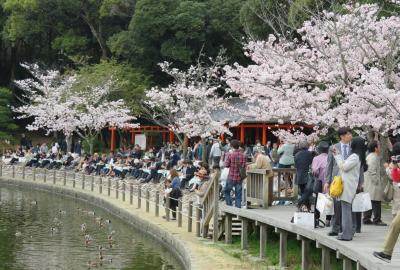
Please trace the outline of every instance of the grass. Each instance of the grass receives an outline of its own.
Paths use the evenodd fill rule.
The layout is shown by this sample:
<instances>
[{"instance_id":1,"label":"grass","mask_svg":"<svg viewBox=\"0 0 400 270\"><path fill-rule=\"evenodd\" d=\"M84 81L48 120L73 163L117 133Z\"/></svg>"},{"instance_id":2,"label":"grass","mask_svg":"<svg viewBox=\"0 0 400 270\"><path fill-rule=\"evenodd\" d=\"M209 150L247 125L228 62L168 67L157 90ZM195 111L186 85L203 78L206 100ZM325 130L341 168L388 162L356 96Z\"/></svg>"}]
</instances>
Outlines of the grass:
<instances>
[{"instance_id":1,"label":"grass","mask_svg":"<svg viewBox=\"0 0 400 270\"><path fill-rule=\"evenodd\" d=\"M259 255L259 239L258 232L254 232L249 235L249 249L246 251L241 250L240 237L233 237L233 242L231 245L221 244L217 244L221 249L235 258L239 258L252 264L254 268L261 269L272 269L274 268L279 269L279 235L273 232L273 228L269 228L267 235L266 259L262 260L258 259ZM289 234L287 243L288 251L288 269L299 270L301 269L301 241L297 241L295 234ZM317 270L321 269L321 250L316 248L312 242L310 248L311 265L309 269L313 270ZM342 269L342 261L336 259L334 252L331 252L331 270L338 270Z\"/></svg>"}]
</instances>

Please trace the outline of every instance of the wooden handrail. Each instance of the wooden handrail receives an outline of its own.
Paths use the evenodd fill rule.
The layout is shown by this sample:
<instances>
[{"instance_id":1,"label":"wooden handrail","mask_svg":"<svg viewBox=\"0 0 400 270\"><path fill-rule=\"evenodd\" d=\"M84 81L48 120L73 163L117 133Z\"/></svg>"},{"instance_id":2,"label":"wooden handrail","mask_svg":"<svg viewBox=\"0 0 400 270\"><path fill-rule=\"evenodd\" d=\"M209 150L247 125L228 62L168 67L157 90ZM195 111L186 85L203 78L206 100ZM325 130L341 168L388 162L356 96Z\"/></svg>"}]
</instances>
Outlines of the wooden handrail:
<instances>
[{"instance_id":1,"label":"wooden handrail","mask_svg":"<svg viewBox=\"0 0 400 270\"><path fill-rule=\"evenodd\" d=\"M275 168L271 171L266 169L251 169L247 170L246 200L250 205L264 208L268 208L271 204L273 200L294 200L296 197L294 193L292 197L288 196L289 181L292 180L294 175L296 171L294 168ZM274 177L278 177L278 192L274 195L273 189L274 185ZM280 182L283 178L285 186L284 188L285 196L282 197L280 193L281 189Z\"/></svg>"},{"instance_id":2,"label":"wooden handrail","mask_svg":"<svg viewBox=\"0 0 400 270\"><path fill-rule=\"evenodd\" d=\"M201 206L203 211L202 224L203 237L206 237L208 233L208 229L210 221L213 216L215 205L215 200L219 201L218 200L218 196L216 199L215 197L217 193L215 191L215 187L218 187L219 185L220 170L216 170L212 178L209 180L207 189L203 197L200 201Z\"/></svg>"}]
</instances>

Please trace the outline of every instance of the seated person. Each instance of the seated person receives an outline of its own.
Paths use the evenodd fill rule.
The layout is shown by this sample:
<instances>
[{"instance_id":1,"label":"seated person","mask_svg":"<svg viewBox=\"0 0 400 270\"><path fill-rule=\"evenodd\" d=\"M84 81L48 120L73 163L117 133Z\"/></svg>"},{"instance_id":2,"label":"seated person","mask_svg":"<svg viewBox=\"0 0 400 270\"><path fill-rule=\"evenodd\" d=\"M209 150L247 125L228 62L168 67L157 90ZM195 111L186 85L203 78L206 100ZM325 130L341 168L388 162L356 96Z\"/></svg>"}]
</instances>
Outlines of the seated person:
<instances>
[{"instance_id":1,"label":"seated person","mask_svg":"<svg viewBox=\"0 0 400 270\"><path fill-rule=\"evenodd\" d=\"M183 177L181 183L181 189L184 189L188 183L194 176L194 175L197 170L198 169L194 166L192 161L190 160L186 160L183 162L183 166L182 171Z\"/></svg>"},{"instance_id":2,"label":"seated person","mask_svg":"<svg viewBox=\"0 0 400 270\"><path fill-rule=\"evenodd\" d=\"M96 175L100 175L101 173L101 171L105 166L107 162L107 156L106 154L102 154L101 160L100 158L98 162L97 162L95 167Z\"/></svg>"},{"instance_id":3,"label":"seated person","mask_svg":"<svg viewBox=\"0 0 400 270\"><path fill-rule=\"evenodd\" d=\"M205 195L208 187L210 183L209 178L209 177L206 170L205 169L201 169L197 174L197 175L201 181L199 188L195 190L196 195L198 195L198 199L199 203Z\"/></svg>"},{"instance_id":4,"label":"seated person","mask_svg":"<svg viewBox=\"0 0 400 270\"><path fill-rule=\"evenodd\" d=\"M150 167L148 168L150 171L146 178L141 181L143 183L147 183L153 180L157 177L157 173L161 168L162 163L157 159L155 157L151 157L153 158L150 158Z\"/></svg>"}]
</instances>

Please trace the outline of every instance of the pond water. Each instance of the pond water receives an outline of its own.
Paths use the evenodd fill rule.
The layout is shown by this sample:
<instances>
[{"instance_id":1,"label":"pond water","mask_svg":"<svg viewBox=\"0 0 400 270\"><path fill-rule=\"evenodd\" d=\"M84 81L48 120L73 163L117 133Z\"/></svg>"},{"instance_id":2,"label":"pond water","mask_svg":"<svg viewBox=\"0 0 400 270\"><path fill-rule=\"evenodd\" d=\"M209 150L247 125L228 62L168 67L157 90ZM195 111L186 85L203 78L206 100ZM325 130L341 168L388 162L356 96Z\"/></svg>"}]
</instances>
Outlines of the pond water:
<instances>
[{"instance_id":1,"label":"pond water","mask_svg":"<svg viewBox=\"0 0 400 270\"><path fill-rule=\"evenodd\" d=\"M141 269L183 269L172 255L158 243L149 237L135 230L126 223L103 210L86 203L69 198L35 190L23 189L0 185L0 269L14 270L31 269L39 270L52 269L130 269L134 270Z\"/></svg>"}]
</instances>

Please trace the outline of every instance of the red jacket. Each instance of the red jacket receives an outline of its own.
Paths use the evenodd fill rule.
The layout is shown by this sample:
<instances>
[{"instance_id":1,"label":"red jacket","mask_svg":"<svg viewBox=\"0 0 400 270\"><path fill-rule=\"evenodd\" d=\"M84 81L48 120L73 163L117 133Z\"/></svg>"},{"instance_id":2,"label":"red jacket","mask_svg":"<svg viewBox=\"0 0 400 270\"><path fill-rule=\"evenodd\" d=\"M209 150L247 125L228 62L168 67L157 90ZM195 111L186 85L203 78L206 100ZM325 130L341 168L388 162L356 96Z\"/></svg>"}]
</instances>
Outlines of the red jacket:
<instances>
[{"instance_id":1,"label":"red jacket","mask_svg":"<svg viewBox=\"0 0 400 270\"><path fill-rule=\"evenodd\" d=\"M391 171L391 177L392 181L396 183L400 183L400 168L393 168Z\"/></svg>"}]
</instances>

